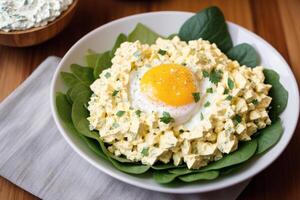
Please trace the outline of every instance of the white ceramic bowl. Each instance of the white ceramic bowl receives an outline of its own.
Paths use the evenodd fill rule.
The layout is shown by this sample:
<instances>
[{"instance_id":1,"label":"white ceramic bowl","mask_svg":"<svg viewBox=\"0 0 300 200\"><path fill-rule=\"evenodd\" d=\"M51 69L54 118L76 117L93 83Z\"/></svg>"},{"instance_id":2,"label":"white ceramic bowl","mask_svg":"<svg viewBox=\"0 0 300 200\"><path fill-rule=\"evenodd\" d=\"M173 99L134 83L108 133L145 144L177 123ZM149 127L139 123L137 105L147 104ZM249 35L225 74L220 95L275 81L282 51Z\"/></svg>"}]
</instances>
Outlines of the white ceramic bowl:
<instances>
[{"instance_id":1,"label":"white ceramic bowl","mask_svg":"<svg viewBox=\"0 0 300 200\"><path fill-rule=\"evenodd\" d=\"M284 128L284 132L279 142L273 148L263 155L248 162L244 168L237 173L209 182L190 184L175 187L161 185L156 183L151 177L143 177L126 174L115 169L111 164L92 153L82 141L69 132L63 127L56 110L55 99L55 92L60 91L67 91L60 77L60 71L69 71L70 64L75 63L84 64L84 56L88 49L92 49L101 52L111 49L119 33L123 32L127 34L132 31L139 21L158 33L164 36L178 32L180 27L193 13L183 12L151 12L153 13L140 14L127 17L111 22L100 27L91 32L78 41L67 53L63 58L56 71L53 78L51 90L51 101L52 113L58 128L65 139L76 152L95 167L117 179L133 185L147 189L164 192L175 193L188 193L205 192L219 189L233 185L252 177L270 165L284 150L291 139L297 123L299 111L299 96L297 84L294 76L288 65L281 55L269 44L263 39L251 32L233 23L228 22L229 30L234 44L245 42L252 44L260 55L262 65L275 70L280 74L280 81L288 91L289 97L287 107L281 116Z\"/></svg>"}]
</instances>

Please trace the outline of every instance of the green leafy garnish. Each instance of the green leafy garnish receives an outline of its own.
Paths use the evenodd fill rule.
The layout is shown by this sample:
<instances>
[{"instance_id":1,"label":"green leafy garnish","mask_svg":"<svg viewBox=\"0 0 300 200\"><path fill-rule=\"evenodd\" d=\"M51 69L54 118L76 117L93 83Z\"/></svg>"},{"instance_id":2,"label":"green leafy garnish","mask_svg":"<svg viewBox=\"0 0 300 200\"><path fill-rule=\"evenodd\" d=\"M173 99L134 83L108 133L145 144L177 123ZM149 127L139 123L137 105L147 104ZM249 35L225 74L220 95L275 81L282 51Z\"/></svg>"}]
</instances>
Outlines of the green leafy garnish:
<instances>
[{"instance_id":1,"label":"green leafy garnish","mask_svg":"<svg viewBox=\"0 0 300 200\"><path fill-rule=\"evenodd\" d=\"M225 88L224 91L223 95L224 94L228 94L229 93L229 89L227 88Z\"/></svg>"},{"instance_id":2,"label":"green leafy garnish","mask_svg":"<svg viewBox=\"0 0 300 200\"><path fill-rule=\"evenodd\" d=\"M230 100L228 101L232 100L233 96L229 95L224 99L226 100Z\"/></svg>"},{"instance_id":3,"label":"green leafy garnish","mask_svg":"<svg viewBox=\"0 0 300 200\"><path fill-rule=\"evenodd\" d=\"M78 83L80 83L80 81L76 76L71 73L65 72L61 72L61 76L64 82L68 87L72 87L76 85Z\"/></svg>"},{"instance_id":4,"label":"green leafy garnish","mask_svg":"<svg viewBox=\"0 0 300 200\"><path fill-rule=\"evenodd\" d=\"M166 124L169 124L170 122L174 122L174 117L173 119L169 113L164 111L163 114L163 115L160 119L160 121Z\"/></svg>"},{"instance_id":5,"label":"green leafy garnish","mask_svg":"<svg viewBox=\"0 0 300 200\"><path fill-rule=\"evenodd\" d=\"M234 122L239 123L243 120L242 119L241 116L237 115L236 114L233 118Z\"/></svg>"},{"instance_id":6,"label":"green leafy garnish","mask_svg":"<svg viewBox=\"0 0 300 200\"><path fill-rule=\"evenodd\" d=\"M218 7L210 7L201 11L194 15L185 22L180 29L179 34L180 39L185 41L196 40L200 38L204 39L216 44L223 52L227 52L233 46L232 42L223 13Z\"/></svg>"},{"instance_id":7,"label":"green leafy garnish","mask_svg":"<svg viewBox=\"0 0 300 200\"><path fill-rule=\"evenodd\" d=\"M210 102L208 100L204 105L204 107L206 107L210 106Z\"/></svg>"},{"instance_id":8,"label":"green leafy garnish","mask_svg":"<svg viewBox=\"0 0 300 200\"><path fill-rule=\"evenodd\" d=\"M191 174L189 174L177 177L182 181L185 182L191 182L203 180L211 180L216 179L219 175L219 171L209 171L205 172L199 172Z\"/></svg>"},{"instance_id":9,"label":"green leafy garnish","mask_svg":"<svg viewBox=\"0 0 300 200\"><path fill-rule=\"evenodd\" d=\"M287 105L288 99L288 93L287 91L280 82L278 73L273 70L269 69L264 69L265 81L265 83L273 85L268 95L272 97L271 108L269 115L271 119L272 120L276 120L280 114L284 111Z\"/></svg>"},{"instance_id":10,"label":"green leafy garnish","mask_svg":"<svg viewBox=\"0 0 300 200\"><path fill-rule=\"evenodd\" d=\"M125 113L126 112L121 110L116 113L116 114L118 117L122 117Z\"/></svg>"},{"instance_id":11,"label":"green leafy garnish","mask_svg":"<svg viewBox=\"0 0 300 200\"><path fill-rule=\"evenodd\" d=\"M249 67L254 67L258 65L258 56L254 48L250 45L246 43L242 43L242 44L237 45L229 50L227 53L227 55L230 59L235 60L237 60L241 65L245 65Z\"/></svg>"},{"instance_id":12,"label":"green leafy garnish","mask_svg":"<svg viewBox=\"0 0 300 200\"><path fill-rule=\"evenodd\" d=\"M176 174L169 173L168 171L164 170L160 171L154 171L153 174L153 179L157 182L163 184L169 183L173 181L178 175Z\"/></svg>"},{"instance_id":13,"label":"green leafy garnish","mask_svg":"<svg viewBox=\"0 0 300 200\"><path fill-rule=\"evenodd\" d=\"M56 94L56 106L58 114L63 123L64 126L73 134L78 137L86 143L91 150L99 156L105 159L107 158L99 147L95 145L94 140L85 137L78 132L75 128L73 124L71 116L72 110L72 106L68 101L66 95L63 94L59 92L57 93Z\"/></svg>"},{"instance_id":14,"label":"green leafy garnish","mask_svg":"<svg viewBox=\"0 0 300 200\"><path fill-rule=\"evenodd\" d=\"M204 70L203 69L202 73L205 78L209 77L209 72L208 72Z\"/></svg>"},{"instance_id":15,"label":"green leafy garnish","mask_svg":"<svg viewBox=\"0 0 300 200\"><path fill-rule=\"evenodd\" d=\"M227 81L228 88L231 90L234 88L234 81L233 83L232 79L228 78Z\"/></svg>"},{"instance_id":16,"label":"green leafy garnish","mask_svg":"<svg viewBox=\"0 0 300 200\"><path fill-rule=\"evenodd\" d=\"M258 103L259 103L257 99L254 99L250 102L254 104L254 105L258 105Z\"/></svg>"},{"instance_id":17,"label":"green leafy garnish","mask_svg":"<svg viewBox=\"0 0 300 200\"><path fill-rule=\"evenodd\" d=\"M157 38L160 37L158 34L151 30L147 27L144 25L140 23L138 23L134 30L128 35L128 41L133 42L137 41L138 40L143 44L154 44Z\"/></svg>"},{"instance_id":18,"label":"green leafy garnish","mask_svg":"<svg viewBox=\"0 0 300 200\"><path fill-rule=\"evenodd\" d=\"M118 90L114 90L112 94L112 96L116 96L119 92Z\"/></svg>"},{"instance_id":19,"label":"green leafy garnish","mask_svg":"<svg viewBox=\"0 0 300 200\"><path fill-rule=\"evenodd\" d=\"M209 87L211 88L208 88L206 89L206 93L213 93L213 88Z\"/></svg>"},{"instance_id":20,"label":"green leafy garnish","mask_svg":"<svg viewBox=\"0 0 300 200\"><path fill-rule=\"evenodd\" d=\"M149 152L149 148L146 148L144 147L141 152L142 155L144 156L148 156Z\"/></svg>"},{"instance_id":21,"label":"green leafy garnish","mask_svg":"<svg viewBox=\"0 0 300 200\"><path fill-rule=\"evenodd\" d=\"M140 117L141 111L140 110L136 110L135 112L138 117Z\"/></svg>"},{"instance_id":22,"label":"green leafy garnish","mask_svg":"<svg viewBox=\"0 0 300 200\"><path fill-rule=\"evenodd\" d=\"M127 36L125 34L121 33L117 38L117 39L111 51L110 52L110 57L112 58L114 56L115 52L120 46L122 43L127 41Z\"/></svg>"},{"instance_id":23,"label":"green leafy garnish","mask_svg":"<svg viewBox=\"0 0 300 200\"><path fill-rule=\"evenodd\" d=\"M93 73L93 68L88 67L84 67L77 64L73 64L70 66L71 70L76 77L83 83L89 86L89 85L93 83L95 79L94 80Z\"/></svg>"},{"instance_id":24,"label":"green leafy garnish","mask_svg":"<svg viewBox=\"0 0 300 200\"><path fill-rule=\"evenodd\" d=\"M283 130L280 119L279 119L272 121L272 125L269 126L261 130L257 133L257 138L256 136L258 143L257 154L260 154L266 151L276 144L280 138L283 132Z\"/></svg>"},{"instance_id":25,"label":"green leafy garnish","mask_svg":"<svg viewBox=\"0 0 300 200\"><path fill-rule=\"evenodd\" d=\"M200 119L203 120L204 118L202 111L200 114Z\"/></svg>"},{"instance_id":26,"label":"green leafy garnish","mask_svg":"<svg viewBox=\"0 0 300 200\"><path fill-rule=\"evenodd\" d=\"M99 78L99 76L103 70L108 68L111 67L112 63L111 62L110 51L106 51L97 58L93 74L94 74L94 78L97 79Z\"/></svg>"},{"instance_id":27,"label":"green leafy garnish","mask_svg":"<svg viewBox=\"0 0 300 200\"><path fill-rule=\"evenodd\" d=\"M214 83L215 84L216 84L221 81L222 76L222 72L218 70L215 70L215 69L211 71L209 75L209 78L210 82Z\"/></svg>"},{"instance_id":28,"label":"green leafy garnish","mask_svg":"<svg viewBox=\"0 0 300 200\"><path fill-rule=\"evenodd\" d=\"M158 53L161 55L165 55L167 52L167 51L160 49L159 49Z\"/></svg>"},{"instance_id":29,"label":"green leafy garnish","mask_svg":"<svg viewBox=\"0 0 300 200\"><path fill-rule=\"evenodd\" d=\"M200 100L200 93L198 92L194 93L192 93L194 100L196 103Z\"/></svg>"},{"instance_id":30,"label":"green leafy garnish","mask_svg":"<svg viewBox=\"0 0 300 200\"><path fill-rule=\"evenodd\" d=\"M107 74L106 72L104 76L107 78L110 78L111 76L111 75L108 71Z\"/></svg>"}]
</instances>

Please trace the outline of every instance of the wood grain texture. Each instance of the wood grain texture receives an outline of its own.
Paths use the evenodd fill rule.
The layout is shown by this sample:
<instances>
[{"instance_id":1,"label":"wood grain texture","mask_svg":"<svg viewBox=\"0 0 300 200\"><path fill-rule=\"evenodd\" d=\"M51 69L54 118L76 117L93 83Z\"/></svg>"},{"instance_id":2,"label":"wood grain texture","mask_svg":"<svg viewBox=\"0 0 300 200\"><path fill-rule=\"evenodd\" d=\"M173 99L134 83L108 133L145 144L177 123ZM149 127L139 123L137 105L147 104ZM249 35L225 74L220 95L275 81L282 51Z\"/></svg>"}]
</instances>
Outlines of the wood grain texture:
<instances>
[{"instance_id":1,"label":"wood grain texture","mask_svg":"<svg viewBox=\"0 0 300 200\"><path fill-rule=\"evenodd\" d=\"M111 0L107 1L91 0L82 0L79 4L78 10L72 22L61 34L47 42L35 47L21 48L13 48L0 46L0 101L4 99L10 93L29 75L40 62L50 55L63 56L66 52L77 40L90 31L103 24L115 19L130 15L144 12L164 10L174 10L191 11L195 12L211 5L217 5L222 9L227 19L245 27L255 32L273 45L285 58L291 66L296 76L299 84L300 82L300 27L298 23L300 19L300 0L294 0L216 0L159 0L155 1L129 0ZM300 186L300 157L297 155L300 144L300 129L299 123L292 141L282 155L271 166L255 177L245 191L240 195L239 199L300 199L300 193L297 191ZM0 199L15 200L28 200L37 198L10 183L1 177L0 182Z\"/></svg>"}]
</instances>

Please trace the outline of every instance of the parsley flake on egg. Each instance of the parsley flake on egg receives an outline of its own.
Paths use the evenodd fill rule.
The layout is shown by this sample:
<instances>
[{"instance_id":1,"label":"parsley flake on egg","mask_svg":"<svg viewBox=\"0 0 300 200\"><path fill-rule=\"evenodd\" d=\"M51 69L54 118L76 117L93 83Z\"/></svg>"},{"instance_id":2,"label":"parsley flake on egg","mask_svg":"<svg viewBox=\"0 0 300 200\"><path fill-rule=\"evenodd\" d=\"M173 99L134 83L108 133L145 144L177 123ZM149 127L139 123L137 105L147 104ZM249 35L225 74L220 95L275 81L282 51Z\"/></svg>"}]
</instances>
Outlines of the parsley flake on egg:
<instances>
[{"instance_id":1,"label":"parsley flake on egg","mask_svg":"<svg viewBox=\"0 0 300 200\"><path fill-rule=\"evenodd\" d=\"M168 123L173 122L175 121L174 118L172 118L170 114L167 112L163 112L163 116L160 118L160 121L166 124L170 124Z\"/></svg>"},{"instance_id":2,"label":"parsley flake on egg","mask_svg":"<svg viewBox=\"0 0 300 200\"><path fill-rule=\"evenodd\" d=\"M194 93L192 93L194 100L196 103L200 100L200 93L198 92Z\"/></svg>"},{"instance_id":3,"label":"parsley flake on egg","mask_svg":"<svg viewBox=\"0 0 300 200\"><path fill-rule=\"evenodd\" d=\"M209 75L209 79L212 83L216 84L221 81L222 77L222 71L218 70L215 70L215 69L211 71Z\"/></svg>"},{"instance_id":4,"label":"parsley flake on egg","mask_svg":"<svg viewBox=\"0 0 300 200\"><path fill-rule=\"evenodd\" d=\"M160 49L159 49L158 53L161 55L165 55L167 52L167 51Z\"/></svg>"}]
</instances>

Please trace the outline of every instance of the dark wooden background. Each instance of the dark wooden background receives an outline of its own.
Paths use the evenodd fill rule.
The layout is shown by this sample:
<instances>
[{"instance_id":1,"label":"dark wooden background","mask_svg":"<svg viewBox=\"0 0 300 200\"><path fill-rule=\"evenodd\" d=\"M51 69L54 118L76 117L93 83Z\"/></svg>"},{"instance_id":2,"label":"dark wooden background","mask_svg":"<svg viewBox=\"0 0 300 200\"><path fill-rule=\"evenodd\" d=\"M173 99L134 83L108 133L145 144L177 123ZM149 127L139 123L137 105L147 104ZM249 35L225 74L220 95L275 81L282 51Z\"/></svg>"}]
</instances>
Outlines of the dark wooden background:
<instances>
[{"instance_id":1,"label":"dark wooden background","mask_svg":"<svg viewBox=\"0 0 300 200\"><path fill-rule=\"evenodd\" d=\"M15 89L47 56L54 55L62 57L73 44L84 35L90 31L106 23L119 18L134 14L153 11L170 10L191 11L195 12L211 5L218 5L223 11L227 20L234 22L256 33L265 39L275 47L284 57L288 61L300 84L300 0L151 0L81 0L78 9L74 18L70 25L60 34L47 42L37 46L25 48L12 48L0 46L0 102ZM240 196L239 199L291 199L300 200L300 128L299 123L295 133L290 144L281 156L271 166L255 177L249 185ZM0 200L31 200L37 198L6 180L0 177Z\"/></svg>"}]
</instances>

